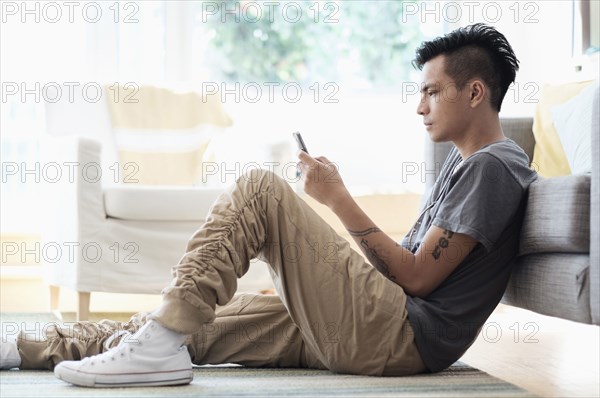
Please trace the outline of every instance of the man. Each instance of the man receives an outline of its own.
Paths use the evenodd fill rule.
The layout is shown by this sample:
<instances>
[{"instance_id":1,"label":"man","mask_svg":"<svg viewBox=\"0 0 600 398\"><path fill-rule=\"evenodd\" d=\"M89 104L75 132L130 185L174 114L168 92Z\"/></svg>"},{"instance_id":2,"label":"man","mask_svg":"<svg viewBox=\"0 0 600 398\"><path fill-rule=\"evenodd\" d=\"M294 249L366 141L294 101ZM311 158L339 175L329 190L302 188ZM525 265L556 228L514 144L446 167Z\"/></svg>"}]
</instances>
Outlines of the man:
<instances>
[{"instance_id":1,"label":"man","mask_svg":"<svg viewBox=\"0 0 600 398\"><path fill-rule=\"evenodd\" d=\"M452 141L455 145L413 230L400 245L379 229L351 198L335 166L326 157L312 157L302 151L298 154L306 193L331 209L340 219L367 257L369 264L326 224L282 179L269 172L255 170L240 179L216 201L205 224L190 238L187 253L173 270L173 283L163 291L163 305L150 314L136 316L126 324L108 321L98 324L82 323L71 329L52 328L46 341L31 341L20 335L18 345L20 368L54 368L58 378L82 386L120 386L185 384L192 380L191 364L237 363L252 366L309 367L354 374L399 376L444 369L458 359L474 341L480 328L498 303L506 287L515 255L528 185L536 178L523 151L503 134L498 116L502 100L518 69L518 62L506 38L490 26L475 24L419 46L414 63L424 74L418 111L433 142ZM234 296L237 279L246 273L251 259L257 256L268 262L278 296L243 294Z\"/></svg>"}]
</instances>

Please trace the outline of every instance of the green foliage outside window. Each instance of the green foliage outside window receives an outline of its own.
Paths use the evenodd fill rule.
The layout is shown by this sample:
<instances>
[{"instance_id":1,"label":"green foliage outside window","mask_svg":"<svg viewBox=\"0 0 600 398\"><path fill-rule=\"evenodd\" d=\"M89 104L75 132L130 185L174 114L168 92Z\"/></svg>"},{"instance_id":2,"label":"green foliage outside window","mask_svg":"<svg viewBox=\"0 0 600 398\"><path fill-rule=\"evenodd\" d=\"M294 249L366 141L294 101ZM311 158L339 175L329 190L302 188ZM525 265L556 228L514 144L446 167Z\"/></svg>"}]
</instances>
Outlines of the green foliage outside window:
<instances>
[{"instance_id":1,"label":"green foliage outside window","mask_svg":"<svg viewBox=\"0 0 600 398\"><path fill-rule=\"evenodd\" d=\"M317 81L341 82L362 88L398 86L402 81L407 79L414 50L422 40L417 20L402 21L403 1L335 1L327 2L305 1L293 1L293 7L281 0L268 7L262 2L230 1L211 2L210 12L203 15L203 26L210 38L210 55L214 69L218 70L226 81L249 82L296 82L307 84ZM303 11L299 19L298 8ZM223 6L232 13L227 14Z\"/></svg>"}]
</instances>

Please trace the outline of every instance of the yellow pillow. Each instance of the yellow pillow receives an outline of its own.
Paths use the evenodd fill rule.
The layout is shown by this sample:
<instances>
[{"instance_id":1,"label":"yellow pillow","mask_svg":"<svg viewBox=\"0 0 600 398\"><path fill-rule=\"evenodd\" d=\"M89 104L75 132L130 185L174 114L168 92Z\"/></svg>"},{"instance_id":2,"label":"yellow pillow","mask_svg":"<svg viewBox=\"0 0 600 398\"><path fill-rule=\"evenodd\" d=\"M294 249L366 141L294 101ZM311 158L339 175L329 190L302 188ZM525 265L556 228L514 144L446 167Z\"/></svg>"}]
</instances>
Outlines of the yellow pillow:
<instances>
[{"instance_id":1,"label":"yellow pillow","mask_svg":"<svg viewBox=\"0 0 600 398\"><path fill-rule=\"evenodd\" d=\"M145 184L172 185L192 185L202 183L204 163L214 161L214 155L207 149L213 136L232 124L231 117L223 110L219 96L214 94L205 96L197 92L177 93L168 89L150 86L132 87L119 86L116 94L113 86L105 89L111 94L108 103L114 137L118 151L121 171L119 182ZM122 100L114 102L113 97Z\"/></svg>"},{"instance_id":2,"label":"yellow pillow","mask_svg":"<svg viewBox=\"0 0 600 398\"><path fill-rule=\"evenodd\" d=\"M564 103L581 92L592 80L587 81L558 85L547 85L542 88L539 101L536 108L533 123L533 133L536 141L532 163L532 167L542 176L547 178L572 174L559 137L553 125L551 111L553 107Z\"/></svg>"},{"instance_id":3,"label":"yellow pillow","mask_svg":"<svg viewBox=\"0 0 600 398\"><path fill-rule=\"evenodd\" d=\"M106 87L108 93L107 98L113 128L155 129L159 130L164 129L188 129L203 125L209 125L221 127L228 127L232 126L232 120L222 107L220 94L203 95L195 92L178 93L166 88L150 86L126 86Z\"/></svg>"},{"instance_id":4,"label":"yellow pillow","mask_svg":"<svg viewBox=\"0 0 600 398\"><path fill-rule=\"evenodd\" d=\"M204 143L197 149L187 151L183 150L175 152L153 152L129 151L123 150L119 151L119 157L121 169L121 177L120 182L148 185L195 185L201 183L203 174L203 166L206 156L206 150L208 143Z\"/></svg>"}]
</instances>

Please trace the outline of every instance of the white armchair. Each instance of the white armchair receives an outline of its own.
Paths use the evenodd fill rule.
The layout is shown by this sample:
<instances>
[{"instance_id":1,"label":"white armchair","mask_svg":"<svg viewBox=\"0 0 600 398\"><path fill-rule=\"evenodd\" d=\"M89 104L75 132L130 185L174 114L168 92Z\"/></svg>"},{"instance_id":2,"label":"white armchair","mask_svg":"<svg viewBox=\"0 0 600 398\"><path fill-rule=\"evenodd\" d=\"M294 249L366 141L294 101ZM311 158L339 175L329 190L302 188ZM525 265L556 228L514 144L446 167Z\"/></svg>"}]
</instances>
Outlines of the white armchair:
<instances>
[{"instance_id":1,"label":"white armchair","mask_svg":"<svg viewBox=\"0 0 600 398\"><path fill-rule=\"evenodd\" d=\"M50 305L52 310L58 310L59 287L67 287L78 292L77 319L88 320L91 292L134 293L158 293L171 281L171 267L176 264L184 253L188 239L203 222L213 202L224 188L210 188L199 186L179 186L124 184L115 177L114 163L118 158L107 105L102 101L95 103L77 103L59 102L46 105L48 134L40 145L43 165L53 164L63 172L61 178L44 179L44 200L45 206L42 235L42 248L53 253L60 250L60 255L45 255L45 280L50 286ZM240 280L239 291L255 291L272 286L266 265L257 261L246 276Z\"/></svg>"}]
</instances>

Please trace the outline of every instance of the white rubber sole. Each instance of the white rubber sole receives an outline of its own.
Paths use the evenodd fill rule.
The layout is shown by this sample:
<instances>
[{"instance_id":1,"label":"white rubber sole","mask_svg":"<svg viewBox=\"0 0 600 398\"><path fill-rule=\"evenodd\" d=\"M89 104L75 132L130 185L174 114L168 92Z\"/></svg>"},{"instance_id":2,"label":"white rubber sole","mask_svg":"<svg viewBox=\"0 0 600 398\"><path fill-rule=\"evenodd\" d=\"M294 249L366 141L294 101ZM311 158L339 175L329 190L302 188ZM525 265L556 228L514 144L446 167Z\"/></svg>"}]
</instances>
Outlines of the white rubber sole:
<instances>
[{"instance_id":1,"label":"white rubber sole","mask_svg":"<svg viewBox=\"0 0 600 398\"><path fill-rule=\"evenodd\" d=\"M193 379L193 373L191 369L184 369L168 371L141 372L137 373L115 374L92 373L70 368L67 366L59 364L54 370L55 377L67 382L78 386L103 388L118 387L162 386L189 384Z\"/></svg>"}]
</instances>

